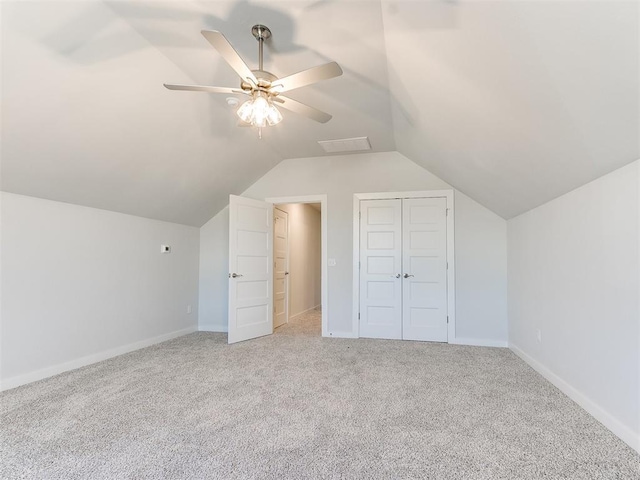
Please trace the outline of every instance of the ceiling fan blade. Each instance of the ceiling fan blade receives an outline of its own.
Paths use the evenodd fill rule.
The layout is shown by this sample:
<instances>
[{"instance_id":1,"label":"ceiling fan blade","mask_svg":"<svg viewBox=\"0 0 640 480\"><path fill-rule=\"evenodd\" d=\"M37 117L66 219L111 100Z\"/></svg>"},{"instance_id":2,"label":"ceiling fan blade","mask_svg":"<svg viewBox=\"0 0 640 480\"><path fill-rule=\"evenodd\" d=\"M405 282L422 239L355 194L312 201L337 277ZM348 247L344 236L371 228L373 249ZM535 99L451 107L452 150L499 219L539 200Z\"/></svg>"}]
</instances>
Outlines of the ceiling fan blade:
<instances>
[{"instance_id":1,"label":"ceiling fan blade","mask_svg":"<svg viewBox=\"0 0 640 480\"><path fill-rule=\"evenodd\" d=\"M340 66L335 62L331 62L326 64L315 67L284 77L273 82L270 88L278 92L285 92L315 83L324 80L336 77L342 75L343 72Z\"/></svg>"},{"instance_id":2,"label":"ceiling fan blade","mask_svg":"<svg viewBox=\"0 0 640 480\"><path fill-rule=\"evenodd\" d=\"M202 30L201 33L207 40L221 55L224 59L240 77L244 81L251 80L253 84L257 84L257 79L253 73L230 43L222 33L218 31L214 31Z\"/></svg>"},{"instance_id":3,"label":"ceiling fan blade","mask_svg":"<svg viewBox=\"0 0 640 480\"><path fill-rule=\"evenodd\" d=\"M320 123L327 123L332 117L331 115L287 97L277 96L272 99L282 107L295 113L297 113L305 116Z\"/></svg>"},{"instance_id":4,"label":"ceiling fan blade","mask_svg":"<svg viewBox=\"0 0 640 480\"><path fill-rule=\"evenodd\" d=\"M241 89L236 88L208 86L192 85L166 84L163 85L168 89L173 90L198 91L202 91L212 93L242 94L249 94Z\"/></svg>"}]
</instances>

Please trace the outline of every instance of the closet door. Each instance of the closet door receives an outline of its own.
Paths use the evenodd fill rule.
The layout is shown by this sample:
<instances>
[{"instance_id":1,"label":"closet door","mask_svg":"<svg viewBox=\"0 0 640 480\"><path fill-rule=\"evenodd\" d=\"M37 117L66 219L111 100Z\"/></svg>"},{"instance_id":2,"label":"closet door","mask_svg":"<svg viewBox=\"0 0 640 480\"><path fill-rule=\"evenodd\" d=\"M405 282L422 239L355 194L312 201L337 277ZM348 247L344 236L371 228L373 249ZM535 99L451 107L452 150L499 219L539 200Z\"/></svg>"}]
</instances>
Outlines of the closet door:
<instances>
[{"instance_id":1,"label":"closet door","mask_svg":"<svg viewBox=\"0 0 640 480\"><path fill-rule=\"evenodd\" d=\"M403 295L402 338L408 340L447 342L447 272L446 249L446 198L423 198L421 199L403 199Z\"/></svg>"},{"instance_id":2,"label":"closet door","mask_svg":"<svg viewBox=\"0 0 640 480\"><path fill-rule=\"evenodd\" d=\"M363 200L360 205L360 337L402 339L402 280L401 276L402 258L402 202L399 198L390 200Z\"/></svg>"}]
</instances>

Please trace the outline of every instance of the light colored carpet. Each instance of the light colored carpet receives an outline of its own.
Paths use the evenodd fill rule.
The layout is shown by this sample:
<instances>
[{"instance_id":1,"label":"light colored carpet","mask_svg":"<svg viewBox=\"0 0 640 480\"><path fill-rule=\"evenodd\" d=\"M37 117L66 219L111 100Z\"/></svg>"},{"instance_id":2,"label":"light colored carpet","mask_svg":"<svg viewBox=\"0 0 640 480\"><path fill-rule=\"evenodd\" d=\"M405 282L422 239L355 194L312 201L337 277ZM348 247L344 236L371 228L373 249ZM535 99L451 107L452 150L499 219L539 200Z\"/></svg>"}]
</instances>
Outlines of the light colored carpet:
<instances>
[{"instance_id":1,"label":"light colored carpet","mask_svg":"<svg viewBox=\"0 0 640 480\"><path fill-rule=\"evenodd\" d=\"M319 313L312 313L278 329L272 336L227 347L225 334L197 333L0 394L0 477L5 478L70 479L168 478L175 479L293 479L316 478L374 479L629 479L640 478L640 457L508 350L383 340L321 339Z\"/></svg>"}]
</instances>

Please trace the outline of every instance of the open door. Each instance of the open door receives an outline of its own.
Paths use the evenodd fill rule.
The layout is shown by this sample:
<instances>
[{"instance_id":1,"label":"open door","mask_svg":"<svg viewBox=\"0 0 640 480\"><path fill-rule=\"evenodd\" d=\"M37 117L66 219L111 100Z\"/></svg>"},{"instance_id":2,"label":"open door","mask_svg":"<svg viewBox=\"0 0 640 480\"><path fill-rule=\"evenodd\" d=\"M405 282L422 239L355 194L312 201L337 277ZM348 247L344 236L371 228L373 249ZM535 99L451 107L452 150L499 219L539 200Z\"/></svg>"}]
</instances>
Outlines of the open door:
<instances>
[{"instance_id":1,"label":"open door","mask_svg":"<svg viewBox=\"0 0 640 480\"><path fill-rule=\"evenodd\" d=\"M277 328L288 322L288 297L289 253L288 236L289 232L288 217L288 213L278 208L274 208L274 303L274 328Z\"/></svg>"},{"instance_id":2,"label":"open door","mask_svg":"<svg viewBox=\"0 0 640 480\"><path fill-rule=\"evenodd\" d=\"M229 291L228 340L229 344L271 334L273 333L273 226L273 205L266 202L231 195L229 207L230 218L229 239Z\"/></svg>"}]
</instances>

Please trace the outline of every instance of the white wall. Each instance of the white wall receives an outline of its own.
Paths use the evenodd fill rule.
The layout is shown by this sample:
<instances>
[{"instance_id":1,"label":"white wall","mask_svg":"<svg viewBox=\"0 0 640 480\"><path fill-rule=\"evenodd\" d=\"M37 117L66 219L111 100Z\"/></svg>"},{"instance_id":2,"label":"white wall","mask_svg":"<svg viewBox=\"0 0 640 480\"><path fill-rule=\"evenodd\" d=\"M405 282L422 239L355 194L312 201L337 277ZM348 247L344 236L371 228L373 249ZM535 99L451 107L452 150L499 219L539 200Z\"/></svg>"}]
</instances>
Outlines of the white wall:
<instances>
[{"instance_id":1,"label":"white wall","mask_svg":"<svg viewBox=\"0 0 640 480\"><path fill-rule=\"evenodd\" d=\"M529 212L510 220L508 226L509 343L512 348L554 383L627 442L639 449L640 420L639 269L639 162L635 162ZM537 340L537 330L541 332L541 341Z\"/></svg>"},{"instance_id":2,"label":"white wall","mask_svg":"<svg viewBox=\"0 0 640 480\"><path fill-rule=\"evenodd\" d=\"M200 228L200 250L198 327L200 331L211 331L226 332L228 328L227 320L228 314L228 285L229 263L228 255L229 249L229 210L228 206Z\"/></svg>"},{"instance_id":3,"label":"white wall","mask_svg":"<svg viewBox=\"0 0 640 480\"><path fill-rule=\"evenodd\" d=\"M507 345L507 222L503 219L460 192L455 192L455 201L456 323L457 336L462 343L473 343L476 339L486 340L480 344Z\"/></svg>"},{"instance_id":4,"label":"white wall","mask_svg":"<svg viewBox=\"0 0 640 480\"><path fill-rule=\"evenodd\" d=\"M241 195L257 199L275 197L320 194L328 194L328 257L336 259L337 265L328 269L329 332L335 335L353 335L352 329L353 193L447 189L449 185L397 152L284 160ZM456 279L457 337L497 345L506 345L507 335L506 284L506 222L462 193L455 191L456 235ZM201 228L200 303L199 328L225 331L227 322L228 228L228 212L224 210Z\"/></svg>"},{"instance_id":5,"label":"white wall","mask_svg":"<svg viewBox=\"0 0 640 480\"><path fill-rule=\"evenodd\" d=\"M289 231L289 290L288 294L289 304L289 318L295 316L320 305L321 301L321 215L319 211L306 204L286 204L277 206L288 213Z\"/></svg>"},{"instance_id":6,"label":"white wall","mask_svg":"<svg viewBox=\"0 0 640 480\"><path fill-rule=\"evenodd\" d=\"M9 388L195 330L197 326L199 229L195 228L85 207L6 193L1 194L2 259L1 352L0 370L3 388ZM160 254L160 244L171 244L171 254ZM192 305L192 313L187 315L187 305Z\"/></svg>"}]
</instances>

